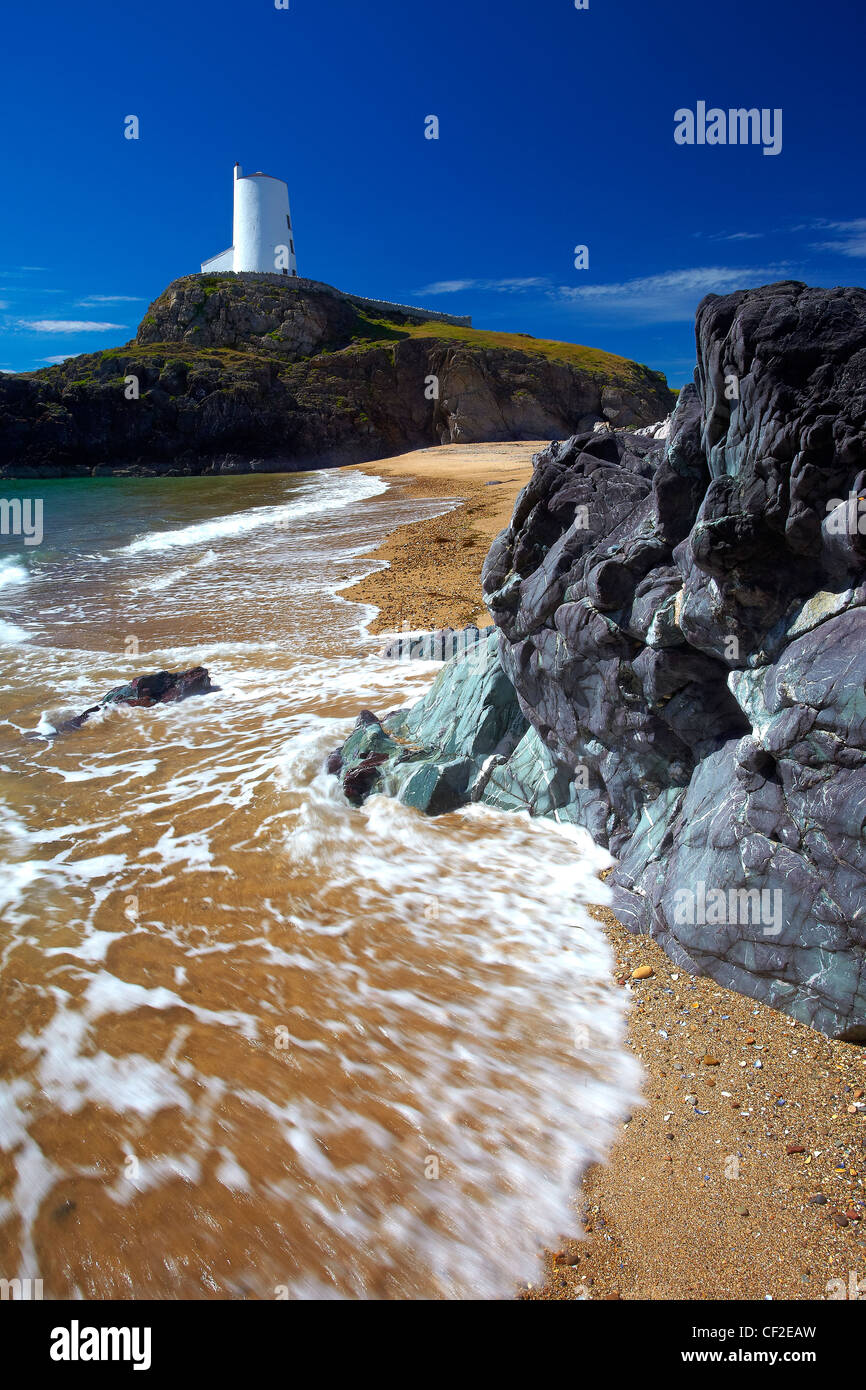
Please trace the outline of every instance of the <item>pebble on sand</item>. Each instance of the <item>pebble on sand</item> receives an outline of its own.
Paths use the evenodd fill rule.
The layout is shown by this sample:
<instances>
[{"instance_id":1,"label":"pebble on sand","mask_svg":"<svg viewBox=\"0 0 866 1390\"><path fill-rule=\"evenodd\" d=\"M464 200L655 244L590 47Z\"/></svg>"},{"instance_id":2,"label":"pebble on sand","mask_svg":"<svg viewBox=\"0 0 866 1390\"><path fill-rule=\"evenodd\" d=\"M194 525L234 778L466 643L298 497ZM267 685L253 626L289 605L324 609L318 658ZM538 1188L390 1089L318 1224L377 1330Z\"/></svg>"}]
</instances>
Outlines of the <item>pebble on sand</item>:
<instances>
[{"instance_id":1,"label":"pebble on sand","mask_svg":"<svg viewBox=\"0 0 866 1390\"><path fill-rule=\"evenodd\" d=\"M644 965L633 970L631 978L635 980L643 980L653 977L654 971L652 967L648 965Z\"/></svg>"}]
</instances>

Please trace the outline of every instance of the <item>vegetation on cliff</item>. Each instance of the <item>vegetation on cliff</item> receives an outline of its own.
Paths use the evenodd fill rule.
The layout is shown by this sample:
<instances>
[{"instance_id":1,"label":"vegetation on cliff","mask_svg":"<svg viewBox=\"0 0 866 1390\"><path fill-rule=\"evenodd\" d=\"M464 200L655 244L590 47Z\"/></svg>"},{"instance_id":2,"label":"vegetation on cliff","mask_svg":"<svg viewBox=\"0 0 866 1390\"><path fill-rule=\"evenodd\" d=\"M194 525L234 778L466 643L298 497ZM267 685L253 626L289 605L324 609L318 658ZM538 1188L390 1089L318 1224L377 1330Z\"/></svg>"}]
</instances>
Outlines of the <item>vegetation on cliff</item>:
<instances>
[{"instance_id":1,"label":"vegetation on cliff","mask_svg":"<svg viewBox=\"0 0 866 1390\"><path fill-rule=\"evenodd\" d=\"M0 377L0 473L15 476L124 471L189 472L292 469L369 460L433 443L567 436L601 418L620 426L647 424L669 413L674 399L662 376L638 364L592 348L420 319L394 309L387 317L337 291L276 282L276 277L188 276L171 284L149 308L134 340L124 346L77 357L36 372Z\"/></svg>"}]
</instances>

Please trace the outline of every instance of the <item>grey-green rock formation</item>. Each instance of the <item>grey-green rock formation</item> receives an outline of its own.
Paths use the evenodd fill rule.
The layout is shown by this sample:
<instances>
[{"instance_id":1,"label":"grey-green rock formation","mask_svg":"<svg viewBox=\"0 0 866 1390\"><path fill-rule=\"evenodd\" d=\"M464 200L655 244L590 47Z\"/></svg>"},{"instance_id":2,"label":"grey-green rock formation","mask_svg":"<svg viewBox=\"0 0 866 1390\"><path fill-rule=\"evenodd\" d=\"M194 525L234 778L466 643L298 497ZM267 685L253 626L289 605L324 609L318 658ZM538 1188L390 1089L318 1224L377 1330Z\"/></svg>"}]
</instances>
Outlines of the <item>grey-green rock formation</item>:
<instances>
[{"instance_id":1,"label":"grey-green rock formation","mask_svg":"<svg viewBox=\"0 0 866 1390\"><path fill-rule=\"evenodd\" d=\"M484 681L506 708L509 678L527 730L512 749L485 747L486 762L474 757L466 713L477 709L480 690L457 661L437 681L436 706L448 713L419 755L426 766L426 809L436 809L438 778L448 776L449 806L460 796L576 820L619 858L611 878L616 914L631 931L651 933L682 968L708 975L834 1035L866 1041L866 290L813 288L789 282L703 301L698 310L695 385L682 391L667 439L621 432L583 433L541 452L507 529L495 542L484 566L485 595L500 634L498 661L490 638ZM402 783L384 777L380 787L406 795Z\"/></svg>"}]
</instances>

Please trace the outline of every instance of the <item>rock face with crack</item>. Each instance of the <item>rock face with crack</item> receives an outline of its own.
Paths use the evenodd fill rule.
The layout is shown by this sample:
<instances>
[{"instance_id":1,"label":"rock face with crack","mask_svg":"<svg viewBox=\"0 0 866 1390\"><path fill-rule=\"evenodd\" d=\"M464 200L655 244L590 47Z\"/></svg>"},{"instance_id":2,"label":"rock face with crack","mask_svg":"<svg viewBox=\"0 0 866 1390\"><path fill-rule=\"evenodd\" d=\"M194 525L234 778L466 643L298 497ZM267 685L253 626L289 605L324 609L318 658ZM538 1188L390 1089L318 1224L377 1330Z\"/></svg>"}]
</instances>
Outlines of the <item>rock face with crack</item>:
<instances>
[{"instance_id":1,"label":"rock face with crack","mask_svg":"<svg viewBox=\"0 0 866 1390\"><path fill-rule=\"evenodd\" d=\"M512 752L500 748L484 771L460 781L464 795L576 820L616 854L614 911L631 930L654 934L676 961L838 1036L866 1040L866 499L866 392L866 290L820 290L789 282L703 301L698 310L696 383L682 391L667 439L612 431L579 434L544 451L484 567L485 593L500 634L498 661L527 726ZM438 677L457 691L459 662ZM465 753L459 739L448 747L452 763Z\"/></svg>"}]
</instances>

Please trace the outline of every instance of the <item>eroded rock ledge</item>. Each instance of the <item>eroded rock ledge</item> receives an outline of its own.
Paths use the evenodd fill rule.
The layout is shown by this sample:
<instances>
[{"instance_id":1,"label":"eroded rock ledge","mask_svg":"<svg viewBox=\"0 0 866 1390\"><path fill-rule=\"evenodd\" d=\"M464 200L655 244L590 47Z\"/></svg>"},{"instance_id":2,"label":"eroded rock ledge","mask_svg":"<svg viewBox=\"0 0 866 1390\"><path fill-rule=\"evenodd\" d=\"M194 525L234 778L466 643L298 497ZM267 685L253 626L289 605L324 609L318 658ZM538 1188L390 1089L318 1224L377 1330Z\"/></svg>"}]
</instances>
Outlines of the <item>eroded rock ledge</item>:
<instances>
[{"instance_id":1,"label":"eroded rock ledge","mask_svg":"<svg viewBox=\"0 0 866 1390\"><path fill-rule=\"evenodd\" d=\"M427 810L449 809L471 798L582 823L619 858L612 879L615 912L632 931L652 933L683 968L703 973L837 1036L866 1040L866 536L866 393L866 290L819 290L788 282L703 301L698 310L696 383L682 391L667 441L623 432L579 434L544 451L484 569L484 589L498 629L483 655L447 666L424 701L392 724L367 724L367 786L393 792ZM343 775L357 765L357 732L342 751Z\"/></svg>"}]
</instances>

